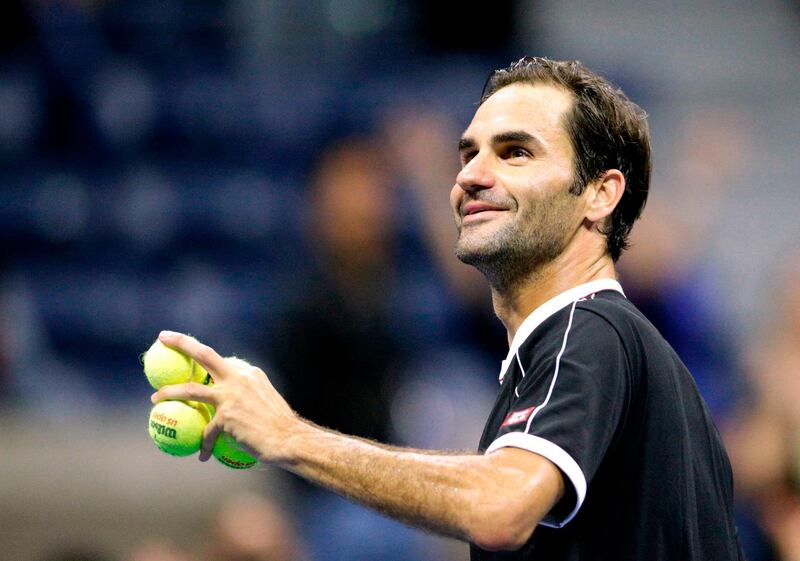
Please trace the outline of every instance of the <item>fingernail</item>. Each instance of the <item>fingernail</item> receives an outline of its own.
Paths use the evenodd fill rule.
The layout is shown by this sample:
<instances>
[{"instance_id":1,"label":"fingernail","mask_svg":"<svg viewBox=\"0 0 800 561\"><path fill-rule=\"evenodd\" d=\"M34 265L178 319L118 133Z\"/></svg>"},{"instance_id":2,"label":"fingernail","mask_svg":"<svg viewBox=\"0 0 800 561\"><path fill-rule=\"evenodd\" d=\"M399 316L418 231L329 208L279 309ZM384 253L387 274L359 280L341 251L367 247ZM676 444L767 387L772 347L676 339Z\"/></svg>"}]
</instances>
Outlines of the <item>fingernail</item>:
<instances>
[{"instance_id":1,"label":"fingernail","mask_svg":"<svg viewBox=\"0 0 800 561\"><path fill-rule=\"evenodd\" d=\"M152 403L156 403L158 401L157 398L157 393L153 393L150 398Z\"/></svg>"},{"instance_id":2,"label":"fingernail","mask_svg":"<svg viewBox=\"0 0 800 561\"><path fill-rule=\"evenodd\" d=\"M159 337L170 337L176 335L177 333L172 331L166 330L164 330L160 332Z\"/></svg>"}]
</instances>

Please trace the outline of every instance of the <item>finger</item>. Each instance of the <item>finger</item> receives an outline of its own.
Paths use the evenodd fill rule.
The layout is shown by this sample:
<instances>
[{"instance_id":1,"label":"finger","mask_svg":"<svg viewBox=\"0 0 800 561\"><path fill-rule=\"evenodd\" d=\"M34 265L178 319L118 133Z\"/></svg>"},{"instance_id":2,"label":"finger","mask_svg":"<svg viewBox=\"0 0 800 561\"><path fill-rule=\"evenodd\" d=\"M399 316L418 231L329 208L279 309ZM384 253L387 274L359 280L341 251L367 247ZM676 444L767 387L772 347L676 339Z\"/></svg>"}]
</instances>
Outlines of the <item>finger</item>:
<instances>
[{"instance_id":1,"label":"finger","mask_svg":"<svg viewBox=\"0 0 800 561\"><path fill-rule=\"evenodd\" d=\"M214 387L195 383L189 383L185 384L180 384L164 386L151 396L151 401L155 403L166 400L191 400L218 405L218 397Z\"/></svg>"},{"instance_id":2,"label":"finger","mask_svg":"<svg viewBox=\"0 0 800 561\"><path fill-rule=\"evenodd\" d=\"M204 431L204 435L199 458L200 461L207 461L212 455L214 445L218 436L222 431L222 426L218 423L212 420L206 427Z\"/></svg>"},{"instance_id":3,"label":"finger","mask_svg":"<svg viewBox=\"0 0 800 561\"><path fill-rule=\"evenodd\" d=\"M173 347L183 352L191 357L212 374L213 379L224 379L226 372L225 370L227 365L224 359L210 347L201 343L196 339L187 335L170 331L162 331L159 335L159 340L166 345Z\"/></svg>"}]
</instances>

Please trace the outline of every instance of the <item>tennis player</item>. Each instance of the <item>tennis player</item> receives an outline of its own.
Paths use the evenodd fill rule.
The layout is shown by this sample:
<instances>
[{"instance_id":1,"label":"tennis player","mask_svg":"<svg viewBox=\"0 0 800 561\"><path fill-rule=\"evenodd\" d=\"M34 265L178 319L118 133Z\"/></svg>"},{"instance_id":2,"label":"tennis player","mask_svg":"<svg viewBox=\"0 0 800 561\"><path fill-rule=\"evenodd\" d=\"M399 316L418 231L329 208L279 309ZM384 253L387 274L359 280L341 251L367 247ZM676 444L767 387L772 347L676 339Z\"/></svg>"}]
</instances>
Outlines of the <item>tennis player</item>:
<instances>
[{"instance_id":1,"label":"tennis player","mask_svg":"<svg viewBox=\"0 0 800 561\"><path fill-rule=\"evenodd\" d=\"M688 371L656 330L626 298L616 278L615 264L646 201L651 166L649 135L645 113L613 85L579 63L527 57L491 75L478 109L459 143L462 167L450 195L458 232L456 256L479 269L491 283L494 310L507 329L510 348L501 368L499 394L475 454L461 454L398 448L351 437L315 425L295 414L260 369L231 365L210 348L177 333L163 332L160 339L197 359L214 376L214 387L190 384L161 388L152 399L192 399L212 403L218 412L207 428L200 460L207 460L218 431L226 430L264 462L277 465L404 522L470 542L472 560L726 561L743 559L732 515L732 476L729 461L719 435Z\"/></svg>"}]
</instances>

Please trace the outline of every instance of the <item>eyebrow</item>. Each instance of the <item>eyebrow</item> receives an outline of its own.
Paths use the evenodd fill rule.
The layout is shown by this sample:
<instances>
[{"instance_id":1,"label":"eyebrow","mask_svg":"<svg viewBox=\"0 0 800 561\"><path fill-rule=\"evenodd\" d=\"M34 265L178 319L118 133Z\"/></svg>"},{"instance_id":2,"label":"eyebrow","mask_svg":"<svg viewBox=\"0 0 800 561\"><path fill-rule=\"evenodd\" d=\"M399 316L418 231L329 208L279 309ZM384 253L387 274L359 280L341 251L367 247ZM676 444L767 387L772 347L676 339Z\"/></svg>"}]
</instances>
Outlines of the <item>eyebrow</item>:
<instances>
[{"instance_id":1,"label":"eyebrow","mask_svg":"<svg viewBox=\"0 0 800 561\"><path fill-rule=\"evenodd\" d=\"M472 138L466 137L461 137L458 143L458 149L460 153L468 149L474 148L476 144Z\"/></svg>"},{"instance_id":2,"label":"eyebrow","mask_svg":"<svg viewBox=\"0 0 800 561\"><path fill-rule=\"evenodd\" d=\"M542 142L536 137L525 131L521 130L512 130L494 135L491 139L491 145L497 145L516 142L533 145L537 149L541 149L543 146ZM459 140L458 147L459 152L472 149L477 145L476 141L470 137L463 137Z\"/></svg>"}]
</instances>

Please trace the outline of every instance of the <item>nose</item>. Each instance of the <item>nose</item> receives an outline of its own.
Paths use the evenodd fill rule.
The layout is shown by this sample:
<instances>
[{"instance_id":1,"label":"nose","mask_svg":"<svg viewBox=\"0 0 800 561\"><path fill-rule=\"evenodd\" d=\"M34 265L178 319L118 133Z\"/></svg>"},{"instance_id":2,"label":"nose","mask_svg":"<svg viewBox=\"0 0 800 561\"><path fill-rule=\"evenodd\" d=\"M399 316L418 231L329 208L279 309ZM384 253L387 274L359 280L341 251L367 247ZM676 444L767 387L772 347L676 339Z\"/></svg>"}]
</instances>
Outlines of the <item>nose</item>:
<instances>
[{"instance_id":1,"label":"nose","mask_svg":"<svg viewBox=\"0 0 800 561\"><path fill-rule=\"evenodd\" d=\"M461 170L458 174L456 180L456 184L464 191L470 193L493 187L495 180L494 176L485 158L479 154L471 159Z\"/></svg>"}]
</instances>

